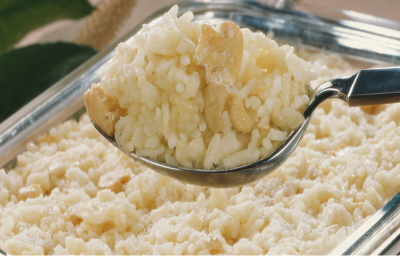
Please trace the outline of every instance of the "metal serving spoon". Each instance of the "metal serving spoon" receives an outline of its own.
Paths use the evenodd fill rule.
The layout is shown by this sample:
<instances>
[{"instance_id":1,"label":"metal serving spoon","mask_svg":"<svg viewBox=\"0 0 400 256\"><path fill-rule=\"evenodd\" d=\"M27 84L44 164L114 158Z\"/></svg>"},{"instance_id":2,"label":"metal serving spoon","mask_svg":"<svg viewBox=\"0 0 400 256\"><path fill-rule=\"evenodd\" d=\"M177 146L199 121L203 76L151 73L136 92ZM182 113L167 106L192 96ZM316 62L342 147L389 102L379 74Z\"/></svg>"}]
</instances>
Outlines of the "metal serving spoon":
<instances>
[{"instance_id":1,"label":"metal serving spoon","mask_svg":"<svg viewBox=\"0 0 400 256\"><path fill-rule=\"evenodd\" d=\"M279 148L268 157L251 164L230 169L222 170L212 170L194 169L175 166L170 165L153 160L146 157L140 157L131 152L127 152L118 146L114 138L105 134L92 122L98 131L109 141L119 149L132 158L146 166L160 173L190 184L212 187L220 187L220 188L240 186L255 181L277 169L289 156L294 150L303 136L309 124L313 113L317 106L325 100L331 98L338 98L344 101L350 106L357 106L381 104L400 102L400 67L392 67L390 68L383 68L363 70L351 77L334 79L324 83L312 91L310 91L310 101L304 112L305 121L300 127L293 131Z\"/></svg>"}]
</instances>

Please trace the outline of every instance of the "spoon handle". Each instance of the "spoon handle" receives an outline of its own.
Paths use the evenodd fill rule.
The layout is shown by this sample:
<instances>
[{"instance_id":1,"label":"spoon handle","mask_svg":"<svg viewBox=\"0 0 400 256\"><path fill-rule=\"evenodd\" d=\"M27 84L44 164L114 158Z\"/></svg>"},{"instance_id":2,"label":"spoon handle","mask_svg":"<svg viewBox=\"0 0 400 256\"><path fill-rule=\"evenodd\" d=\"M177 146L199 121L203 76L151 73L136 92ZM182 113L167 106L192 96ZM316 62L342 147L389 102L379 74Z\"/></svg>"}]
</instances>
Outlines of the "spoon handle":
<instances>
[{"instance_id":1,"label":"spoon handle","mask_svg":"<svg viewBox=\"0 0 400 256\"><path fill-rule=\"evenodd\" d=\"M341 92L346 95L345 100L349 106L358 106L369 105L384 104L400 102L400 67L391 67L389 68L385 68L369 69L363 70L351 77L347 81L347 86L341 87ZM335 84L333 80L331 84Z\"/></svg>"}]
</instances>

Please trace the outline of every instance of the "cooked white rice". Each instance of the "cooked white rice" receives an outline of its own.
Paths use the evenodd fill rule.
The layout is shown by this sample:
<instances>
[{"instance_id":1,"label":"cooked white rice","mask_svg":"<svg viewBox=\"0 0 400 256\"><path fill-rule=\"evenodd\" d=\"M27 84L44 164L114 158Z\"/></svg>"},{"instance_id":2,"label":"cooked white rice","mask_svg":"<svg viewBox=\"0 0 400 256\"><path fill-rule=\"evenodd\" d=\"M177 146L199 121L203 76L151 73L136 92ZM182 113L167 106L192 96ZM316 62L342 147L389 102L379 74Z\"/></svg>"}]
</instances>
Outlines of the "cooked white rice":
<instances>
[{"instance_id":1,"label":"cooked white rice","mask_svg":"<svg viewBox=\"0 0 400 256\"><path fill-rule=\"evenodd\" d=\"M296 150L284 165L269 176L248 186L231 189L211 189L184 184L159 174L136 163L104 140L90 123L87 115L83 115L79 122L68 121L53 128L35 144L29 143L26 151L17 157L17 166L6 174L4 169L0 169L0 248L12 255L29 254L250 254L327 254L364 222L400 190L400 104L373 106L362 108L350 108L339 100L332 100L325 103L317 109L305 136ZM336 55L300 51L300 55L320 74L319 79L312 82L314 86L325 80L354 73L356 69ZM283 139L282 130L271 127L267 137L259 138L261 146L268 149L273 147L273 141ZM247 104L261 107L261 100L250 97ZM220 142L227 141L231 133L219 137ZM214 152L221 154L216 147Z\"/></svg>"},{"instance_id":2,"label":"cooked white rice","mask_svg":"<svg viewBox=\"0 0 400 256\"><path fill-rule=\"evenodd\" d=\"M17 167L6 174L4 170L0 169L0 248L13 255L26 254L213 254L327 254L381 207L400 190L400 104L362 108L350 108L338 99L326 103L317 110L301 144L285 164L271 175L251 185L232 189L209 189L185 184L161 175L134 162L103 139L94 129L85 114L79 122L68 121L55 127L36 144L29 144L26 152L19 155ZM356 70L336 55L301 52L302 57L310 61L315 69L320 72L322 80L348 75Z\"/></svg>"},{"instance_id":3,"label":"cooked white rice","mask_svg":"<svg viewBox=\"0 0 400 256\"><path fill-rule=\"evenodd\" d=\"M136 154L172 164L206 169L229 168L247 164L268 156L284 141L289 133L304 121L302 114L308 102L307 87L316 76L310 64L293 54L293 47L285 45L281 46L261 33L254 33L247 29L242 29L236 34L235 25L221 23L215 28L206 21L203 23L191 22L193 15L190 11L177 18L178 7L176 5L156 23L149 25L144 25L141 31L131 39L119 45L116 53L106 65L99 84L95 85L101 88L109 97L117 99L120 107L128 112L119 119L115 126L115 137L118 144L128 151L135 151Z\"/></svg>"}]
</instances>

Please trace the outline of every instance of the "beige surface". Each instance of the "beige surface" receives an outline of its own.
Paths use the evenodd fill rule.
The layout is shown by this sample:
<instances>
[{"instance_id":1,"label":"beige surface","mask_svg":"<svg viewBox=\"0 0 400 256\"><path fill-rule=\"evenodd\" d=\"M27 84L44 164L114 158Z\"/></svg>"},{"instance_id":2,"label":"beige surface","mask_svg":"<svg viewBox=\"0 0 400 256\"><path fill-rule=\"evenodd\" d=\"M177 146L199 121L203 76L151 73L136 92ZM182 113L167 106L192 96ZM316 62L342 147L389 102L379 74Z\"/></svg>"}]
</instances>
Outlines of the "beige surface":
<instances>
[{"instance_id":1,"label":"beige surface","mask_svg":"<svg viewBox=\"0 0 400 256\"><path fill-rule=\"evenodd\" d=\"M400 17L399 13L400 7L400 0L303 0L299 2L301 2L304 4L308 4L324 6L328 8L333 8L349 10L355 11L380 17L393 20L400 22Z\"/></svg>"}]
</instances>

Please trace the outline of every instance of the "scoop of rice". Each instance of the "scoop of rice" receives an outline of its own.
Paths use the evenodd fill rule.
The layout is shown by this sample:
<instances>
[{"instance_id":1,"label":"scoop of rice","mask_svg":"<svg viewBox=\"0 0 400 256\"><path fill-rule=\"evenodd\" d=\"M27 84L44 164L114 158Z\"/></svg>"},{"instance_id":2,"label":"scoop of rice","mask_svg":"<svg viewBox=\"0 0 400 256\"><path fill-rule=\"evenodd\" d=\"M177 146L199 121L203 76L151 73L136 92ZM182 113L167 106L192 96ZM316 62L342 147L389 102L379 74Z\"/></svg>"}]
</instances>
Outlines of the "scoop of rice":
<instances>
[{"instance_id":1,"label":"scoop of rice","mask_svg":"<svg viewBox=\"0 0 400 256\"><path fill-rule=\"evenodd\" d=\"M93 86L92 90L101 90L96 100L105 106L95 108L108 113L106 116L99 114L99 118L88 109L90 117L97 124L108 120L112 127L109 131L110 135L114 134L117 142L125 150L163 162L190 167L210 169L217 168L229 168L247 164L268 156L284 141L289 133L304 121L302 114L308 102L307 87L315 77L310 64L295 55L291 46L281 46L261 33L254 33L247 29L240 29L231 22L220 23L215 26L208 22L192 22L193 15L190 11L177 18L178 7L176 5L157 22L149 25L144 25L141 31L131 39L119 45L115 55L105 66L100 83ZM89 90L86 96L90 104Z\"/></svg>"}]
</instances>

